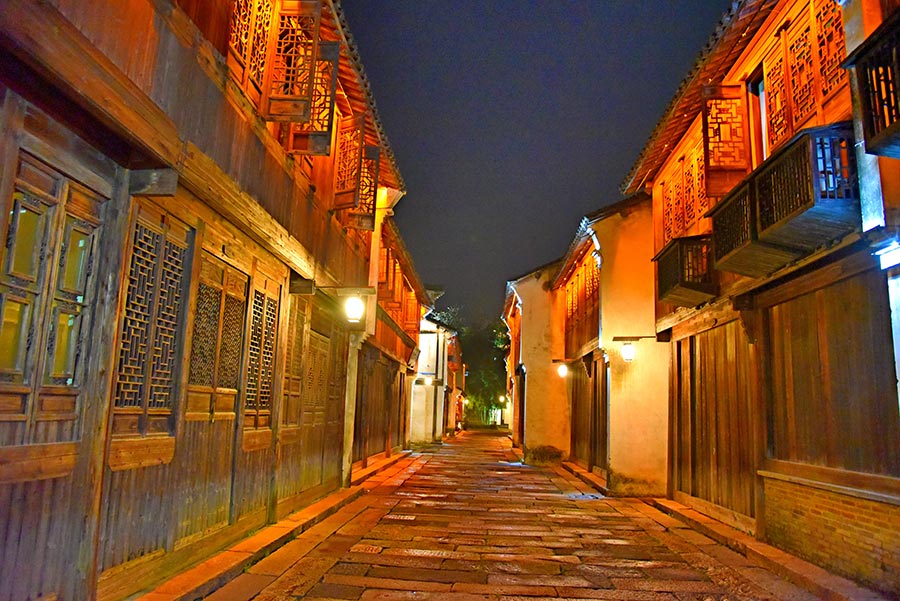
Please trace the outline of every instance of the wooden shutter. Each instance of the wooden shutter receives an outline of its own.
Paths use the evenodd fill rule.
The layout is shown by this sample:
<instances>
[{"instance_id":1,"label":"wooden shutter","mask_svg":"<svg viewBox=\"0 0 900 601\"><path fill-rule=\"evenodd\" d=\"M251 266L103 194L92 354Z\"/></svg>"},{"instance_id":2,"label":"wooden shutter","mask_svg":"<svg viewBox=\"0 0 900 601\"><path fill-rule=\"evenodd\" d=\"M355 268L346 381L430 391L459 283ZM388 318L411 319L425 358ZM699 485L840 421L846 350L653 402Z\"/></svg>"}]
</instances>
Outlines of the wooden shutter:
<instances>
[{"instance_id":1,"label":"wooden shutter","mask_svg":"<svg viewBox=\"0 0 900 601\"><path fill-rule=\"evenodd\" d=\"M796 131L802 127L804 123L815 115L817 107L816 75L813 60L812 33L809 19L805 14L798 17L787 32L787 50L788 70L791 113L791 132Z\"/></svg>"},{"instance_id":2,"label":"wooden shutter","mask_svg":"<svg viewBox=\"0 0 900 601\"><path fill-rule=\"evenodd\" d=\"M264 278L261 286L254 289L251 303L250 332L248 352L247 381L245 399L245 428L261 428L270 427L270 422L274 376L274 368L280 289L280 285Z\"/></svg>"},{"instance_id":3,"label":"wooden shutter","mask_svg":"<svg viewBox=\"0 0 900 601\"><path fill-rule=\"evenodd\" d=\"M290 154L327 156L331 154L331 144L333 132L337 77L339 64L340 46L339 42L324 42L319 44L312 93L309 119L305 122L289 124L286 128L285 148Z\"/></svg>"},{"instance_id":4,"label":"wooden shutter","mask_svg":"<svg viewBox=\"0 0 900 601\"><path fill-rule=\"evenodd\" d=\"M833 0L817 0L814 5L816 30L818 68L815 72L819 74L820 90L822 102L826 100L846 83L849 71L841 66L846 56L846 46L840 5Z\"/></svg>"},{"instance_id":5,"label":"wooden shutter","mask_svg":"<svg viewBox=\"0 0 900 601\"><path fill-rule=\"evenodd\" d=\"M366 146L360 165L360 174L356 208L349 212L347 226L359 229L373 231L375 226L375 213L377 198L377 188L380 158L380 148L376 146Z\"/></svg>"},{"instance_id":6,"label":"wooden shutter","mask_svg":"<svg viewBox=\"0 0 900 601\"><path fill-rule=\"evenodd\" d=\"M686 165L685 176L694 179L693 187L698 198L705 200L707 196L721 198L749 172L750 163L749 141L744 88L739 85L719 85L704 87L704 102L702 110L705 164L703 165L705 172L701 177L705 180L705 189L701 191L697 186L698 175L694 170L698 167L697 159L692 160L693 165Z\"/></svg>"},{"instance_id":7,"label":"wooden shutter","mask_svg":"<svg viewBox=\"0 0 900 601\"><path fill-rule=\"evenodd\" d=\"M267 51L275 12L275 0L235 0L233 5L231 34L229 38L229 49L227 60L233 78L238 81L254 102L259 102L266 74Z\"/></svg>"},{"instance_id":8,"label":"wooden shutter","mask_svg":"<svg viewBox=\"0 0 900 601\"><path fill-rule=\"evenodd\" d=\"M786 81L786 67L784 43L784 33L777 38L775 45L763 60L766 114L767 124L766 128L768 141L767 145L770 155L777 146L791 134L791 124L789 104L789 94Z\"/></svg>"},{"instance_id":9,"label":"wooden shutter","mask_svg":"<svg viewBox=\"0 0 900 601\"><path fill-rule=\"evenodd\" d=\"M364 115L360 115L343 119L338 134L338 147L335 159L335 194L334 209L356 208L359 203L359 192L362 161L364 146Z\"/></svg>"},{"instance_id":10,"label":"wooden shutter","mask_svg":"<svg viewBox=\"0 0 900 601\"><path fill-rule=\"evenodd\" d=\"M113 434L118 435L143 435L155 433L173 433L174 391L181 336L181 315L189 251L188 227L147 202L137 201L125 302L119 338L119 354L114 401Z\"/></svg>"},{"instance_id":11,"label":"wooden shutter","mask_svg":"<svg viewBox=\"0 0 900 601\"><path fill-rule=\"evenodd\" d=\"M321 11L321 3L317 0L283 0L268 33L268 42L266 50L265 74L259 113L266 119L280 121L309 121L315 71Z\"/></svg>"},{"instance_id":12,"label":"wooden shutter","mask_svg":"<svg viewBox=\"0 0 900 601\"><path fill-rule=\"evenodd\" d=\"M224 417L233 418L241 376L241 360L243 348L249 276L232 268L204 250L201 256L200 277L194 309L193 335L189 371L189 385L186 416L186 420L203 421L221 412Z\"/></svg>"},{"instance_id":13,"label":"wooden shutter","mask_svg":"<svg viewBox=\"0 0 900 601\"><path fill-rule=\"evenodd\" d=\"M306 328L309 303L306 299L298 295L291 295L288 317L288 329L286 347L286 365L283 384L283 404L281 416L281 424L296 427L301 424L301 397L303 390L303 368L306 340Z\"/></svg>"}]
</instances>

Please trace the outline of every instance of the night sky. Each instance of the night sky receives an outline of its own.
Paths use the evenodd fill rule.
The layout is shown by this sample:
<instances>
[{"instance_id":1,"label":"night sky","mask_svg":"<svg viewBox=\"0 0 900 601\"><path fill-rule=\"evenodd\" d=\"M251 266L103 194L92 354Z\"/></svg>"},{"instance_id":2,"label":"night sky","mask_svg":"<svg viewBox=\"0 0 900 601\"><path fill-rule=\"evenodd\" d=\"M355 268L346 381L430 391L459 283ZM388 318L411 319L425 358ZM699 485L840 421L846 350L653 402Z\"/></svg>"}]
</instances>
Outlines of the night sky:
<instances>
[{"instance_id":1,"label":"night sky","mask_svg":"<svg viewBox=\"0 0 900 601\"><path fill-rule=\"evenodd\" d=\"M396 209L395 218L424 283L447 289L437 306L460 305L469 320L498 317L508 280L564 255L582 215L621 199L618 189L668 103L728 7L731 0L343 0L342 5L366 71L382 123L408 190Z\"/></svg>"}]
</instances>

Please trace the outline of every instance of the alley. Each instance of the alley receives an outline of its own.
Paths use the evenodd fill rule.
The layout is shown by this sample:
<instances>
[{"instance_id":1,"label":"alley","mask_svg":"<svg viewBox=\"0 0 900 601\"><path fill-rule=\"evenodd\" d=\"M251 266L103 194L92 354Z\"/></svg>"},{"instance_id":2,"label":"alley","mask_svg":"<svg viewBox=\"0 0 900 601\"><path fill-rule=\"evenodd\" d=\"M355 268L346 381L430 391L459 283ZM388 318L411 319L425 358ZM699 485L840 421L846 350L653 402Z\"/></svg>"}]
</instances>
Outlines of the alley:
<instances>
[{"instance_id":1,"label":"alley","mask_svg":"<svg viewBox=\"0 0 900 601\"><path fill-rule=\"evenodd\" d=\"M466 432L444 444L418 452L365 482L370 491L248 569L207 599L216 600L358 599L388 601L414 599L451 600L565 598L674 600L701 599L815 599L810 595L639 500L603 498L559 467L531 467L520 463L504 434L490 431Z\"/></svg>"}]
</instances>

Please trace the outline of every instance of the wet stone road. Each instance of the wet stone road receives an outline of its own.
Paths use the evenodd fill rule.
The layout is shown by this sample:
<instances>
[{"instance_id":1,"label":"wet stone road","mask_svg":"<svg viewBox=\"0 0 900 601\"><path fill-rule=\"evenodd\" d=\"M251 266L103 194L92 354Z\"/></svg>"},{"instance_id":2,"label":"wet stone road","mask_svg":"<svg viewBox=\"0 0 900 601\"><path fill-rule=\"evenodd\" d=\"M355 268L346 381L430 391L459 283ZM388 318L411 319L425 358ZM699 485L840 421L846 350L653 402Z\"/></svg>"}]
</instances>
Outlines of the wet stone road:
<instances>
[{"instance_id":1,"label":"wet stone road","mask_svg":"<svg viewBox=\"0 0 900 601\"><path fill-rule=\"evenodd\" d=\"M508 438L489 432L467 432L445 444L417 453L367 481L370 491L262 560L207 599L235 601L358 599L367 601L446 600L624 599L661 600L816 599L807 593L637 499L605 499L560 468L523 466L510 451Z\"/></svg>"}]
</instances>

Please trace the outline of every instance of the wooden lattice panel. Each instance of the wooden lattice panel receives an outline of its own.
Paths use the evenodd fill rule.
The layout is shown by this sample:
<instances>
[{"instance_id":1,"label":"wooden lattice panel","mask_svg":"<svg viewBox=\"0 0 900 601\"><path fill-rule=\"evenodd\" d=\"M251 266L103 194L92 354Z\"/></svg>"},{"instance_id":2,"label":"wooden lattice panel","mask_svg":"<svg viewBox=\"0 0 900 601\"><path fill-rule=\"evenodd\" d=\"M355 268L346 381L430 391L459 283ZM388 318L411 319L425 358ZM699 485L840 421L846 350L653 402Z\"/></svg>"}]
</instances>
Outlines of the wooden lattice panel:
<instances>
[{"instance_id":1,"label":"wooden lattice panel","mask_svg":"<svg viewBox=\"0 0 900 601\"><path fill-rule=\"evenodd\" d=\"M166 240L163 245L155 315L156 319L149 377L149 408L170 408L174 405L172 395L175 382L175 373L178 367L178 350L180 318L185 276L185 266L187 247Z\"/></svg>"},{"instance_id":2,"label":"wooden lattice panel","mask_svg":"<svg viewBox=\"0 0 900 601\"><path fill-rule=\"evenodd\" d=\"M787 42L788 72L790 79L792 131L809 118L816 110L816 91L815 87L816 75L813 60L813 53L811 43L811 31L809 20L801 17L790 29Z\"/></svg>"},{"instance_id":3,"label":"wooden lattice panel","mask_svg":"<svg viewBox=\"0 0 900 601\"><path fill-rule=\"evenodd\" d=\"M746 168L748 162L747 149L747 134L744 119L743 98L707 98L705 119L706 125L709 155L709 163L712 167L741 169Z\"/></svg>"},{"instance_id":4,"label":"wooden lattice panel","mask_svg":"<svg viewBox=\"0 0 900 601\"><path fill-rule=\"evenodd\" d=\"M117 413L114 429L117 434L143 434L173 427L166 418L173 410L177 366L180 354L181 318L185 282L188 276L185 268L189 249L187 227L149 204L138 202L133 232L124 310L119 337L119 355L113 401ZM153 411L154 417L148 417L147 411Z\"/></svg>"},{"instance_id":5,"label":"wooden lattice panel","mask_svg":"<svg viewBox=\"0 0 900 601\"><path fill-rule=\"evenodd\" d=\"M362 157L364 145L363 138L363 119L359 117L342 120L338 135L338 147L335 162L335 208L354 208L358 205L359 199L358 192Z\"/></svg>"},{"instance_id":6,"label":"wooden lattice panel","mask_svg":"<svg viewBox=\"0 0 900 601\"><path fill-rule=\"evenodd\" d=\"M162 233L153 229L142 223L136 223L132 243L132 256L129 268L123 324L121 330L119 355L117 371L118 376L115 397L115 407L141 407L144 403L146 380L145 371L147 352L149 346L149 331L153 316L152 310L155 273L155 265L159 258L159 250Z\"/></svg>"},{"instance_id":7,"label":"wooden lattice panel","mask_svg":"<svg viewBox=\"0 0 900 601\"><path fill-rule=\"evenodd\" d=\"M331 154L331 144L335 110L336 88L340 51L340 44L336 42L321 42L319 46L313 85L310 102L310 113L308 121L291 123L288 127L288 134L285 141L286 149L289 153L325 156Z\"/></svg>"},{"instance_id":8,"label":"wooden lattice panel","mask_svg":"<svg viewBox=\"0 0 900 601\"><path fill-rule=\"evenodd\" d=\"M250 32L253 15L253 0L234 0L233 5L233 10L231 22L232 26L230 34L229 45L236 58L237 58L244 64L250 48Z\"/></svg>"},{"instance_id":9,"label":"wooden lattice panel","mask_svg":"<svg viewBox=\"0 0 900 601\"><path fill-rule=\"evenodd\" d=\"M766 57L764 61L764 73L766 89L766 106L768 146L772 150L789 135L790 131L788 100L785 77L785 61L783 48L779 38L775 47Z\"/></svg>"},{"instance_id":10,"label":"wooden lattice panel","mask_svg":"<svg viewBox=\"0 0 900 601\"><path fill-rule=\"evenodd\" d=\"M701 142L695 148L691 156L692 172L692 176L694 180L693 188L696 195L696 204L698 215L702 216L709 210L710 206L706 182L706 168L704 147Z\"/></svg>"},{"instance_id":11,"label":"wooden lattice panel","mask_svg":"<svg viewBox=\"0 0 900 601\"><path fill-rule=\"evenodd\" d=\"M282 1L279 12L274 20L267 51L266 83L260 112L266 119L279 120L307 121L310 117L310 107L314 85L321 7L320 1Z\"/></svg>"},{"instance_id":12,"label":"wooden lattice panel","mask_svg":"<svg viewBox=\"0 0 900 601\"><path fill-rule=\"evenodd\" d=\"M272 0L253 0L252 5L256 8L250 32L252 39L252 46L248 49L249 55L247 60L248 68L248 77L257 87L261 87L265 74L265 63L267 46L274 14L274 4Z\"/></svg>"},{"instance_id":13,"label":"wooden lattice panel","mask_svg":"<svg viewBox=\"0 0 900 601\"><path fill-rule=\"evenodd\" d=\"M821 95L823 99L827 99L834 91L846 83L848 75L846 70L841 65L846 56L846 46L840 5L832 0L818 0L815 5L815 11L816 33Z\"/></svg>"},{"instance_id":14,"label":"wooden lattice panel","mask_svg":"<svg viewBox=\"0 0 900 601\"><path fill-rule=\"evenodd\" d=\"M253 291L251 304L250 333L248 348L248 357L247 380L245 399L245 412L248 417L244 427L265 427L269 425L267 415L271 409L272 401L272 387L274 375L274 360L277 330L278 306L278 298L268 295L265 290L257 289Z\"/></svg>"},{"instance_id":15,"label":"wooden lattice panel","mask_svg":"<svg viewBox=\"0 0 900 601\"><path fill-rule=\"evenodd\" d=\"M663 196L662 200L663 208L663 240L664 244L673 239L677 233L675 227L675 215L676 209L672 192L673 192L671 185L667 182L662 182L662 188Z\"/></svg>"}]
</instances>

